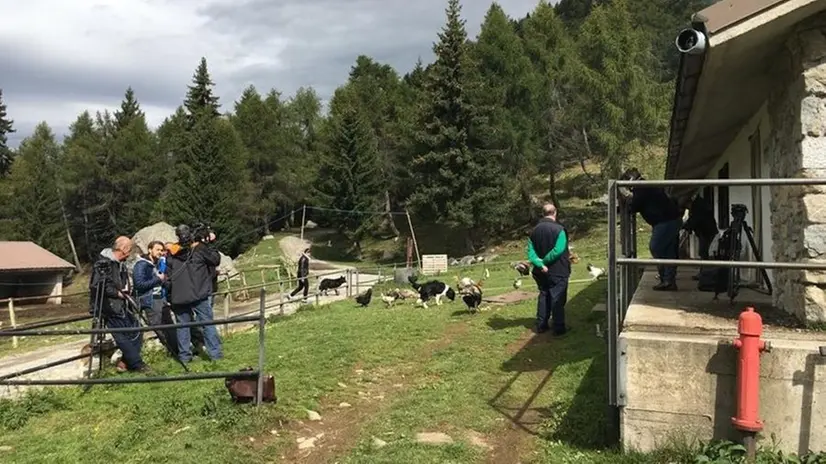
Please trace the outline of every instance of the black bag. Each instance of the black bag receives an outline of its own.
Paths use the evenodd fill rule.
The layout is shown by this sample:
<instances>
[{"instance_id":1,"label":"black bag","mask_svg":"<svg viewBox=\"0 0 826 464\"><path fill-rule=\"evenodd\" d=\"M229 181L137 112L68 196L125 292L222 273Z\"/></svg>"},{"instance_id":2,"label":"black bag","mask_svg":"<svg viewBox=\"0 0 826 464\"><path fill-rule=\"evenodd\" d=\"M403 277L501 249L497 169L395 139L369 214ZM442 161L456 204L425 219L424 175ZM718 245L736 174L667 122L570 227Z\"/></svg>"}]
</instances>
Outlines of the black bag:
<instances>
[{"instance_id":1,"label":"black bag","mask_svg":"<svg viewBox=\"0 0 826 464\"><path fill-rule=\"evenodd\" d=\"M714 292L718 294L727 292L728 288L730 269L728 268L714 267L701 267L698 282L698 290L704 292Z\"/></svg>"},{"instance_id":2,"label":"black bag","mask_svg":"<svg viewBox=\"0 0 826 464\"><path fill-rule=\"evenodd\" d=\"M239 403L245 403L254 402L257 398L257 377L250 377L246 378L229 378L225 379L225 384L234 402ZM271 375L264 377L262 401L267 402L277 402L275 391L274 377ZM239 371L243 372L254 371L250 366Z\"/></svg>"}]
</instances>

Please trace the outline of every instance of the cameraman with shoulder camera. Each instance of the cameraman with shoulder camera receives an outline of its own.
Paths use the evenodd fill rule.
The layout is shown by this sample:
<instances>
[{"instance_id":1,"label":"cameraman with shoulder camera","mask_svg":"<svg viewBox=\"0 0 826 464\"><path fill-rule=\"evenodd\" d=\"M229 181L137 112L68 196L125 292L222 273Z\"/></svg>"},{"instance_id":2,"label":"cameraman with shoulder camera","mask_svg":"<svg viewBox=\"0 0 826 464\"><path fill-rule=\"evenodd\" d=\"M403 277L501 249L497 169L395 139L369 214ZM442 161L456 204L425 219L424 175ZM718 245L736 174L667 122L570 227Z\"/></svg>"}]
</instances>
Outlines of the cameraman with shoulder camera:
<instances>
[{"instance_id":1,"label":"cameraman with shoulder camera","mask_svg":"<svg viewBox=\"0 0 826 464\"><path fill-rule=\"evenodd\" d=\"M99 315L105 326L111 329L118 328L130 328L139 326L139 322L128 306L132 303L129 298L130 290L128 272L124 263L131 253L132 249L132 241L127 237L122 236L117 238L113 247L104 249L95 263L89 286L91 309L92 314ZM117 369L121 372L125 370L146 372L150 370L141 358L142 332L121 332L112 334L116 344L123 354L122 361L126 366L119 365Z\"/></svg>"},{"instance_id":2,"label":"cameraman with shoulder camera","mask_svg":"<svg viewBox=\"0 0 826 464\"><path fill-rule=\"evenodd\" d=\"M630 201L629 207L631 214L639 213L646 222L653 227L649 247L652 257L656 259L678 259L679 241L679 234L682 227L682 210L673 199L668 196L662 188L656 187L632 187L630 198L626 197L623 201ZM660 282L653 288L657 291L677 291L676 274L677 270L676 266L658 266L658 271ZM622 180L645 180L637 168L631 168L621 175Z\"/></svg>"},{"instance_id":3,"label":"cameraman with shoulder camera","mask_svg":"<svg viewBox=\"0 0 826 464\"><path fill-rule=\"evenodd\" d=\"M213 311L211 300L213 285L214 270L220 263L220 254L209 245L216 239L215 235L207 226L199 225L192 228L186 225L181 225L176 228L180 249L167 258L167 280L169 287L169 301L180 324L190 322L194 319L198 321L213 321ZM217 360L223 358L221 342L215 325L203 326L206 349L210 359ZM177 335L180 362L189 363L192 359L192 353L190 335L190 328L178 328Z\"/></svg>"}]
</instances>

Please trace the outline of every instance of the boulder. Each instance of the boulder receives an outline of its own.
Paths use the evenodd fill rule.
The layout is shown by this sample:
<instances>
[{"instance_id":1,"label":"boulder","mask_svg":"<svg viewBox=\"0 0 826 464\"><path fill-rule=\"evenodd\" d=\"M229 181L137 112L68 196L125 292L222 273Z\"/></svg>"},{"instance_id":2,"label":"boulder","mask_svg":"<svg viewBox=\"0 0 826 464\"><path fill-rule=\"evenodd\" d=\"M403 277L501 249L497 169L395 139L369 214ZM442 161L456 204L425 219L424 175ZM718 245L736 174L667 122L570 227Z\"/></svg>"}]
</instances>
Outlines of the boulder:
<instances>
[{"instance_id":1,"label":"boulder","mask_svg":"<svg viewBox=\"0 0 826 464\"><path fill-rule=\"evenodd\" d=\"M146 254L148 251L148 244L153 241L170 242L177 242L177 237L175 233L175 228L167 223L163 222L159 222L140 230L132 237L135 247L139 249L140 254Z\"/></svg>"},{"instance_id":2,"label":"boulder","mask_svg":"<svg viewBox=\"0 0 826 464\"><path fill-rule=\"evenodd\" d=\"M219 252L221 257L221 262L218 268L219 273L218 280L223 282L228 276L232 279L238 274L238 271L233 260L228 256L224 254Z\"/></svg>"},{"instance_id":3,"label":"boulder","mask_svg":"<svg viewBox=\"0 0 826 464\"><path fill-rule=\"evenodd\" d=\"M307 220L305 225L305 229L314 229L318 227L318 224L314 222L311 220Z\"/></svg>"}]
</instances>

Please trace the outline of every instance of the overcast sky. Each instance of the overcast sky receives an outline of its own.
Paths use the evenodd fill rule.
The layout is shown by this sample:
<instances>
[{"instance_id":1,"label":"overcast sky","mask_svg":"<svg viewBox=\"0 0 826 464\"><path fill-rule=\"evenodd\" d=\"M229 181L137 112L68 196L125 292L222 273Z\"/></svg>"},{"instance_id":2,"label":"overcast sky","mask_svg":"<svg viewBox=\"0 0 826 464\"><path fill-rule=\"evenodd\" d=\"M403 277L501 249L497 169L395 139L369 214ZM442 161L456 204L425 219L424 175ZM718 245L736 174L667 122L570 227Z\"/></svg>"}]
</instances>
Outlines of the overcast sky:
<instances>
[{"instance_id":1,"label":"overcast sky","mask_svg":"<svg viewBox=\"0 0 826 464\"><path fill-rule=\"evenodd\" d=\"M445 0L36 0L24 0L3 9L0 37L0 87L18 133L9 136L14 147L39 121L45 120L61 136L70 124L82 110L116 109L126 88L131 84L153 128L180 105L200 56L205 56L224 110L229 110L243 88L252 83L263 92L273 87L290 96L299 86L313 86L324 100L344 81L357 55L365 54L395 67L401 74L410 70L420 55L425 62L432 61L432 45L444 22ZM485 0L464 0L463 13L470 36L475 38L489 2ZM540 0L499 0L509 16L518 17L532 10Z\"/></svg>"}]
</instances>

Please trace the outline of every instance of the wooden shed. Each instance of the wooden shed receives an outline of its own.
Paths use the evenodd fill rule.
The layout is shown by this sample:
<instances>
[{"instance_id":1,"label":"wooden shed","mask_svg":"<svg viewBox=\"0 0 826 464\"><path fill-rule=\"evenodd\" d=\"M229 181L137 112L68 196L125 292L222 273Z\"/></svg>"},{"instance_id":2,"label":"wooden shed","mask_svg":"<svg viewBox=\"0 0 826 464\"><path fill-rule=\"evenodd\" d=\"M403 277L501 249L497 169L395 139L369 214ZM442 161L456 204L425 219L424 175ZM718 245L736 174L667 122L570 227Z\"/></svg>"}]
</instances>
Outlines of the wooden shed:
<instances>
[{"instance_id":1,"label":"wooden shed","mask_svg":"<svg viewBox=\"0 0 826 464\"><path fill-rule=\"evenodd\" d=\"M30 302L44 302L50 304L62 304L63 279L69 271L73 270L75 266L32 242L20 241L0 241L0 299L44 296L43 300Z\"/></svg>"}]
</instances>

